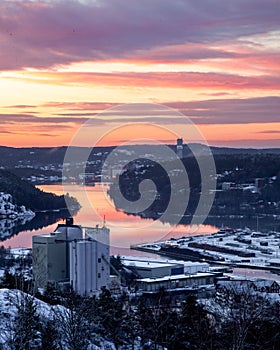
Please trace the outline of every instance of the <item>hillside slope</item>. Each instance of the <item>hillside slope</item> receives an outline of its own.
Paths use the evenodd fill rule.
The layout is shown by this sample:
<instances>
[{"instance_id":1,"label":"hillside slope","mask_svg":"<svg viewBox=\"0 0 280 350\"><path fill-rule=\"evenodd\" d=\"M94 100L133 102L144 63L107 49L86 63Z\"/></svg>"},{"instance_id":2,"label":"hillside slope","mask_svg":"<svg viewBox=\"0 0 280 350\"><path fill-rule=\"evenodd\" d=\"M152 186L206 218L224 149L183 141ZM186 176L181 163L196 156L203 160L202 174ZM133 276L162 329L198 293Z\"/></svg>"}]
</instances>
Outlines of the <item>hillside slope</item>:
<instances>
[{"instance_id":1,"label":"hillside slope","mask_svg":"<svg viewBox=\"0 0 280 350\"><path fill-rule=\"evenodd\" d=\"M30 183L21 179L15 175L9 172L4 170L0 170L0 191L11 195L16 205L21 206L23 205L27 208L33 211L50 210L66 208L65 198L63 195L59 196L52 193L44 192L34 186ZM79 207L79 204L75 198L71 197L68 202L74 207Z\"/></svg>"}]
</instances>

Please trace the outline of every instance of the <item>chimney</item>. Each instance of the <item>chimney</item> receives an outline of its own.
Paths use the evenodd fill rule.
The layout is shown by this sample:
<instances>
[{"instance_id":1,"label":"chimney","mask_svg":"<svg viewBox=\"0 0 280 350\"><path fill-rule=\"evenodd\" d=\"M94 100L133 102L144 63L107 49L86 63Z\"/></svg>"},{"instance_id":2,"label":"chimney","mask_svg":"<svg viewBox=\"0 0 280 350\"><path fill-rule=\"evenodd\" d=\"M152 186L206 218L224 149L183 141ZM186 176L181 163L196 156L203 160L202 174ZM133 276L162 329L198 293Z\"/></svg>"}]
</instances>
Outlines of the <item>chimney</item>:
<instances>
[{"instance_id":1,"label":"chimney","mask_svg":"<svg viewBox=\"0 0 280 350\"><path fill-rule=\"evenodd\" d=\"M72 226L74 222L73 217L68 217L70 218L66 218L66 226Z\"/></svg>"}]
</instances>

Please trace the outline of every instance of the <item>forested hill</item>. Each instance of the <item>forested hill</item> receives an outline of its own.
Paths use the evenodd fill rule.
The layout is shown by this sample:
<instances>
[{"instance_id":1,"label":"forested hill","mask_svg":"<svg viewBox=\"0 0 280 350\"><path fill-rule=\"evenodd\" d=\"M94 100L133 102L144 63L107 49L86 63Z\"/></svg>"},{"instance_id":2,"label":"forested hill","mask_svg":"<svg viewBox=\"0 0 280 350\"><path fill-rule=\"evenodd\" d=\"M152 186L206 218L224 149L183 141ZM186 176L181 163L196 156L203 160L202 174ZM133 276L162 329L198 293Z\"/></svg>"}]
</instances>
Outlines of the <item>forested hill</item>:
<instances>
[{"instance_id":1,"label":"forested hill","mask_svg":"<svg viewBox=\"0 0 280 350\"><path fill-rule=\"evenodd\" d=\"M31 209L32 211L47 210L66 208L65 200L64 195L58 196L52 193L44 192L34 186L30 183L21 179L15 175L9 172L4 170L0 170L0 192L11 194L14 200L16 205L23 205L27 208ZM75 198L69 198L71 204L78 207L79 205Z\"/></svg>"},{"instance_id":2,"label":"forested hill","mask_svg":"<svg viewBox=\"0 0 280 350\"><path fill-rule=\"evenodd\" d=\"M76 176L84 172L83 166L81 161L80 154L88 153L87 165L86 172L95 174L97 180L100 177L105 160L116 147L94 147L93 149L77 147L70 147L72 160L69 168L69 160L64 165L64 158L66 153L69 148L65 146L49 148L44 147L20 148L16 148L0 146L0 168L10 172L19 177L32 183L36 184L61 182L63 169L66 181L69 180L68 176L73 177L73 168ZM215 159L218 173L225 168L225 170L231 170L237 168L242 169L243 165L249 158L249 165L255 168L256 162L260 165L263 161L266 165L259 170L259 174L254 177L267 177L262 172L270 168L276 158L280 156L280 148L260 149L230 148L210 147ZM131 157L145 159L148 154L157 154L156 145L126 145L118 147L117 152L122 152L119 154L127 154L128 162ZM210 150L203 144L195 143L197 144L184 144L183 151L183 157L190 160L193 156L200 157L207 156ZM249 174L239 171L238 176L244 175L246 182ZM176 151L175 140L174 144L168 146L174 151Z\"/></svg>"},{"instance_id":3,"label":"forested hill","mask_svg":"<svg viewBox=\"0 0 280 350\"><path fill-rule=\"evenodd\" d=\"M278 217L280 208L280 154L235 154L231 155L215 154L214 158L216 166L216 177L217 181L214 202L211 208L210 215L220 217L229 215L247 217L257 216L267 217L271 215L272 219ZM201 176L197 158L189 156L182 160L189 179L189 190L181 176L177 176L178 172L167 172L163 169L176 169L176 164L166 160L165 168L154 162L131 162L126 171L121 174L110 187L109 193L116 207L129 213L128 209L123 209L123 201L119 194L119 188L126 199L133 202L139 200L140 196L139 184L144 180L149 179L155 184L157 191L157 197L150 206L143 211L139 210L138 215L148 218L158 218L167 211L173 187L176 182L176 191L188 197L187 191L190 190L188 206L180 223L187 223L188 218L195 213L201 195ZM176 222L176 206L172 205L169 211L168 222ZM199 158L207 162L207 157L202 154ZM150 196L148 191L142 195Z\"/></svg>"},{"instance_id":4,"label":"forested hill","mask_svg":"<svg viewBox=\"0 0 280 350\"><path fill-rule=\"evenodd\" d=\"M27 166L30 167L40 167L49 164L57 165L63 163L65 154L68 148L67 146L57 147L45 147L17 148L0 146L0 166L6 169L10 168ZM280 148L255 149L251 148L237 148L215 147L210 147L213 154L223 154L227 155L240 154L258 154L256 155L265 154L280 154ZM89 158L92 161L104 154L110 153L115 147L95 147ZM199 154L203 154L203 152L207 147L198 143L196 144L191 144L191 148L196 150ZM183 153L186 158L191 152L189 146L185 144ZM128 150L136 150L142 147L138 145L134 145L130 146L126 146ZM175 150L175 141L173 145L168 145ZM155 147L152 144L151 147ZM74 147L73 149L78 148Z\"/></svg>"}]
</instances>

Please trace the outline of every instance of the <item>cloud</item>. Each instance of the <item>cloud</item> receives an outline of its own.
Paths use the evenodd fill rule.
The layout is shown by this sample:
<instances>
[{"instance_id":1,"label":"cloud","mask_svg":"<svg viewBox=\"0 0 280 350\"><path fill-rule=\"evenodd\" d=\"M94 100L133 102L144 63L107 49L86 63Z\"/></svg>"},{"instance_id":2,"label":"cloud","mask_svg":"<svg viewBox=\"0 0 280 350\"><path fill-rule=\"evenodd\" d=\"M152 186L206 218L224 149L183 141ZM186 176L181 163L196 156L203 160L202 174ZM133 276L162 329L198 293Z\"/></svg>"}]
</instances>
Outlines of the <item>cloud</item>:
<instances>
[{"instance_id":1,"label":"cloud","mask_svg":"<svg viewBox=\"0 0 280 350\"><path fill-rule=\"evenodd\" d=\"M195 122L199 124L239 124L262 123L279 123L280 97L276 96L272 96L268 97L264 97L241 99L221 99L186 102L171 102L166 105L179 110L180 112L189 117Z\"/></svg>"},{"instance_id":2,"label":"cloud","mask_svg":"<svg viewBox=\"0 0 280 350\"><path fill-rule=\"evenodd\" d=\"M41 68L87 60L106 60L119 58L127 59L132 56L144 54L161 46L169 46L195 43L202 44L207 47L209 43L227 42L243 36L268 32L279 29L279 2L274 0L261 1L239 0L232 1L214 0L210 2L203 1L161 0L115 0L77 1L69 0L47 1L4 1L0 5L0 40L1 44L0 65L1 70L21 69L26 67ZM201 53L186 50L185 55L189 54L191 58L204 57L206 58L230 54L204 48ZM174 51L175 58L181 54Z\"/></svg>"},{"instance_id":3,"label":"cloud","mask_svg":"<svg viewBox=\"0 0 280 350\"><path fill-rule=\"evenodd\" d=\"M13 135L18 133L6 130L0 129L0 134L10 134Z\"/></svg>"},{"instance_id":4,"label":"cloud","mask_svg":"<svg viewBox=\"0 0 280 350\"><path fill-rule=\"evenodd\" d=\"M67 123L80 124L86 120L86 119L81 117L77 118L78 117L74 118L58 117L60 118L52 117L39 117L29 114L8 114L0 113L0 124L10 125L11 124L19 124L17 123L26 124L47 124L49 125L53 123L56 124L63 124Z\"/></svg>"},{"instance_id":5,"label":"cloud","mask_svg":"<svg viewBox=\"0 0 280 350\"><path fill-rule=\"evenodd\" d=\"M268 134L280 134L280 130L265 130L261 131L255 133Z\"/></svg>"},{"instance_id":6,"label":"cloud","mask_svg":"<svg viewBox=\"0 0 280 350\"><path fill-rule=\"evenodd\" d=\"M34 105L13 105L9 106L5 106L2 108L15 109L26 109L35 108L38 106Z\"/></svg>"},{"instance_id":7,"label":"cloud","mask_svg":"<svg viewBox=\"0 0 280 350\"><path fill-rule=\"evenodd\" d=\"M280 76L271 76L267 75L253 76L238 75L222 73L209 73L187 72L148 72L144 73L140 72L99 73L83 72L51 72L29 73L25 75L24 79L45 84L58 84L73 85L79 83L85 85L132 86L142 87L169 88L194 88L238 90L251 89L272 90L276 90L280 89Z\"/></svg>"},{"instance_id":8,"label":"cloud","mask_svg":"<svg viewBox=\"0 0 280 350\"><path fill-rule=\"evenodd\" d=\"M45 107L58 108L76 111L81 110L89 110L98 111L110 108L118 104L114 103L108 102L47 102L40 105L41 107Z\"/></svg>"},{"instance_id":9,"label":"cloud","mask_svg":"<svg viewBox=\"0 0 280 350\"><path fill-rule=\"evenodd\" d=\"M91 125L100 126L111 123L153 123L159 125L167 125L171 123L186 125L188 118L197 124L240 124L263 123L279 123L280 97L276 96L270 96L268 97L262 97L242 99L231 98L194 101L185 102L179 101L169 101L165 105L155 104L121 104L113 108L106 108L107 106L111 107L113 104L106 102L97 103L84 101L72 103L64 102L48 102L47 105L52 106L55 110L55 116L36 116L29 114L0 114L0 125L5 125L6 128L20 125L33 126L42 131L47 132L53 129L70 129L81 125L87 122ZM276 133L280 132L276 130L265 130L261 133Z\"/></svg>"},{"instance_id":10,"label":"cloud","mask_svg":"<svg viewBox=\"0 0 280 350\"><path fill-rule=\"evenodd\" d=\"M200 44L193 43L189 44L175 45L171 45L160 47L156 47L152 49L147 52L136 52L133 58L137 61L149 63L173 63L188 62L190 63L199 60L215 59L220 58L225 59L240 58L247 57L247 54L243 53L235 52L232 50L228 50L221 48L211 48L207 47L204 43Z\"/></svg>"},{"instance_id":11,"label":"cloud","mask_svg":"<svg viewBox=\"0 0 280 350\"><path fill-rule=\"evenodd\" d=\"M186 117L190 118L195 124L239 124L262 123L279 123L280 97L276 96L269 97L264 97L241 99L222 99L206 100L186 102L168 102L164 104L174 110L168 110L162 105L152 104L148 105L135 104L121 105L116 108L105 110L101 113L97 115L99 122L103 119L107 123L111 122L120 123L131 122L140 123L154 123L160 125L165 125L173 123L186 125L187 121ZM178 115L179 111L183 116Z\"/></svg>"},{"instance_id":12,"label":"cloud","mask_svg":"<svg viewBox=\"0 0 280 350\"><path fill-rule=\"evenodd\" d=\"M30 135L30 130L28 131L11 131L0 128L0 134L5 135ZM38 136L49 137L56 137L59 136L52 133L41 133L36 132L34 133Z\"/></svg>"}]
</instances>

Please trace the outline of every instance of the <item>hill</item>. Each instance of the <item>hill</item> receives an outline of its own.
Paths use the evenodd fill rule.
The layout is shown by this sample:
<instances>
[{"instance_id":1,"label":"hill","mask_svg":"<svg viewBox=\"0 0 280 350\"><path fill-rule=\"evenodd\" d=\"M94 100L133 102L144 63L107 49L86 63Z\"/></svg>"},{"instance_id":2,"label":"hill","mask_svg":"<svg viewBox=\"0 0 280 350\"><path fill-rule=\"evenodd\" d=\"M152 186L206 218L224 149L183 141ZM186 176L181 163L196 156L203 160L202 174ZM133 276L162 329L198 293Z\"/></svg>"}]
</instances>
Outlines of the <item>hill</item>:
<instances>
[{"instance_id":1,"label":"hill","mask_svg":"<svg viewBox=\"0 0 280 350\"><path fill-rule=\"evenodd\" d=\"M33 211L50 210L66 208L65 198L62 194L60 197L52 193L45 192L37 188L30 183L9 172L4 170L0 170L0 191L11 195L16 205L20 206L24 206L29 209ZM75 198L69 197L69 200L72 205L78 207L79 205Z\"/></svg>"},{"instance_id":2,"label":"hill","mask_svg":"<svg viewBox=\"0 0 280 350\"><path fill-rule=\"evenodd\" d=\"M16 175L21 178L37 184L40 183L48 183L61 182L64 159L68 147L64 146L60 147L48 147L16 148L0 146L0 168L8 171ZM241 160L245 157L280 156L280 148L255 149L251 148L210 147L214 157L219 156L225 159L237 159ZM115 147L95 147L87 153L89 154L86 171L95 175L98 180L102 171L102 167L105 160ZM128 145L119 147L118 152L124 151L138 158L146 158L147 154L155 154L155 145ZM184 144L183 153L184 158L192 158L194 154L197 156L207 156L210 150L203 144L195 143L197 144ZM71 167L64 168L65 172L63 176L73 176L73 168L76 176L85 171L84 170L81 162L71 162ZM70 149L75 155L73 158L80 160L81 158L77 155L86 153L82 147L74 147ZM172 150L176 151L175 143L172 145L168 145Z\"/></svg>"}]
</instances>

